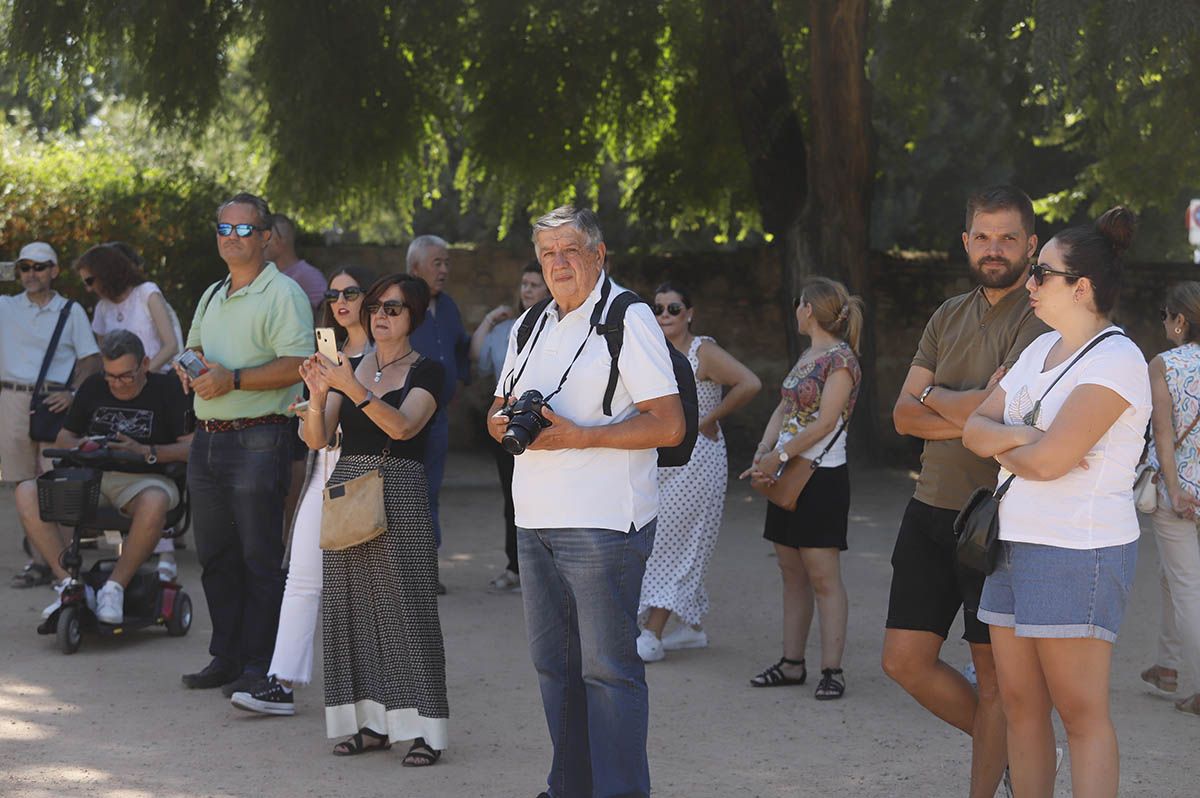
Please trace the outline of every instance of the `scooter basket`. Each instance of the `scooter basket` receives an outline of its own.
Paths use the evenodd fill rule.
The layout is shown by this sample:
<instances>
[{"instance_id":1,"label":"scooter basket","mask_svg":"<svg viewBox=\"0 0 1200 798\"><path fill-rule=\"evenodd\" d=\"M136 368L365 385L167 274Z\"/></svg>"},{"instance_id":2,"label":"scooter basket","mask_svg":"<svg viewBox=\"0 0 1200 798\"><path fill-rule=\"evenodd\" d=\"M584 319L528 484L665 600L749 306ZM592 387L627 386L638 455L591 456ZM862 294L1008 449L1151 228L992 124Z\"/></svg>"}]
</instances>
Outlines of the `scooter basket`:
<instances>
[{"instance_id":1,"label":"scooter basket","mask_svg":"<svg viewBox=\"0 0 1200 798\"><path fill-rule=\"evenodd\" d=\"M94 515L99 499L101 472L94 468L53 468L37 478L37 488L39 512L42 520L76 526Z\"/></svg>"}]
</instances>

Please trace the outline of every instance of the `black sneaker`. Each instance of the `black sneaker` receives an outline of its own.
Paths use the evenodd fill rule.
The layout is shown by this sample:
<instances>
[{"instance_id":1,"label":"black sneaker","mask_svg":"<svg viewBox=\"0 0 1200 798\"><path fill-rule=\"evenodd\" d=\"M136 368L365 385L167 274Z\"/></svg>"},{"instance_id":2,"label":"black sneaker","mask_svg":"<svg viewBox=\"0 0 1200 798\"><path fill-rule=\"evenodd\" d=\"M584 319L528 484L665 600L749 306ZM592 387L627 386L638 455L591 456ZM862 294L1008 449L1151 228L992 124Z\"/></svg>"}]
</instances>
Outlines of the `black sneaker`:
<instances>
[{"instance_id":1,"label":"black sneaker","mask_svg":"<svg viewBox=\"0 0 1200 798\"><path fill-rule=\"evenodd\" d=\"M245 671L234 679L227 683L221 688L223 695L230 698L237 692L247 692L257 687L266 678L260 673L249 671Z\"/></svg>"},{"instance_id":2,"label":"black sneaker","mask_svg":"<svg viewBox=\"0 0 1200 798\"><path fill-rule=\"evenodd\" d=\"M210 663L199 672L182 675L181 680L185 687L192 689L212 689L232 682L238 678L238 670L222 659L214 657Z\"/></svg>"},{"instance_id":3,"label":"black sneaker","mask_svg":"<svg viewBox=\"0 0 1200 798\"><path fill-rule=\"evenodd\" d=\"M294 693L286 690L273 676L261 680L249 690L235 692L231 697L232 705L243 710L271 715L295 715Z\"/></svg>"}]
</instances>

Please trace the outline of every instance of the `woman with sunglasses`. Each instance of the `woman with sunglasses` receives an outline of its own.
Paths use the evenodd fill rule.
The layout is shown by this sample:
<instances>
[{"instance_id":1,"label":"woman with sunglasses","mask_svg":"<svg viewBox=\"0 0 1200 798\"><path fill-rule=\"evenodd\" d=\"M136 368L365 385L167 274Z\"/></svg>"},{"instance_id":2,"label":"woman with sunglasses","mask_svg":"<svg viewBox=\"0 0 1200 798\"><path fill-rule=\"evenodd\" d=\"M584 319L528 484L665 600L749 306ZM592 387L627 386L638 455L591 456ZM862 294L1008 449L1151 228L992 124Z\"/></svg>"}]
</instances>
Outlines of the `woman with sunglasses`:
<instances>
[{"instance_id":1,"label":"woman with sunglasses","mask_svg":"<svg viewBox=\"0 0 1200 798\"><path fill-rule=\"evenodd\" d=\"M746 404L762 389L758 377L709 337L692 334L693 306L689 293L677 284L665 283L656 288L653 309L658 323L670 344L687 356L696 378L700 417L699 434L690 460L684 466L658 469L660 509L653 552L646 565L638 610L643 629L637 641L638 654L646 663L662 660L667 650L707 647L707 635L700 625L710 606L704 580L720 529L728 478L727 452L719 421ZM664 636L665 626L673 613L680 623Z\"/></svg>"},{"instance_id":2,"label":"woman with sunglasses","mask_svg":"<svg viewBox=\"0 0 1200 798\"><path fill-rule=\"evenodd\" d=\"M239 709L273 715L294 715L293 687L311 682L313 659L313 639L317 621L322 583L322 559L319 540L325 484L336 466L341 451L336 434L330 444L317 450L306 481L300 493L299 506L294 516L290 538L289 566L272 660L265 679L247 691L233 693L231 703ZM329 281L321 327L332 327L339 350L349 361L351 368L356 368L371 347L361 311L365 288L373 282L371 273L359 267L347 266L338 270ZM301 410L301 425L306 414Z\"/></svg>"},{"instance_id":3,"label":"woman with sunglasses","mask_svg":"<svg viewBox=\"0 0 1200 798\"><path fill-rule=\"evenodd\" d=\"M539 263L532 261L522 269L516 314L507 304L498 306L487 313L471 338L469 354L472 361L480 371L492 375L494 384L499 382L512 328L517 318L526 310L550 295ZM506 532L505 545L507 568L489 583L493 589L503 591L520 589L520 583L512 484L514 469L514 456L497 443L491 443L503 491Z\"/></svg>"},{"instance_id":4,"label":"woman with sunglasses","mask_svg":"<svg viewBox=\"0 0 1200 798\"><path fill-rule=\"evenodd\" d=\"M350 735L332 750L342 756L389 749L393 741L413 740L402 763L407 766L433 766L447 745L448 706L446 697L444 648L436 600L437 563L424 458L429 422L437 409L445 374L440 364L413 351L409 335L423 320L431 298L427 283L410 275L392 275L377 281L365 295L361 320L375 346L355 368L345 359L338 365L318 353L305 361L300 372L312 395L303 426L309 448L323 449L340 423L342 430L342 454L326 485L332 487L383 467L387 530L377 537L348 549L323 551L322 611L325 663L326 724L328 737Z\"/></svg>"},{"instance_id":5,"label":"woman with sunglasses","mask_svg":"<svg viewBox=\"0 0 1200 798\"><path fill-rule=\"evenodd\" d=\"M137 335L142 341L150 362L148 370L155 373L166 373L172 370L172 358L182 350L182 333L176 314L164 298L161 289L142 274L140 260L132 249L119 241L92 247L76 260L74 267L88 291L99 297L93 313L93 331L100 342L111 329L125 329Z\"/></svg>"},{"instance_id":6,"label":"woman with sunglasses","mask_svg":"<svg viewBox=\"0 0 1200 798\"><path fill-rule=\"evenodd\" d=\"M1124 254L1134 235L1134 214L1115 207L1093 224L1061 231L1044 246L1026 284L1034 313L1052 329L1031 343L963 428L962 443L981 457L995 457L1001 468L999 484L1008 486L999 507L1000 550L997 565L985 581L978 618L989 625L1001 698L1007 720L1007 749L1014 792L1032 798L1052 796L1056 772L1055 734L1050 715L1056 708L1065 726L1070 752L1074 796L1116 796L1119 782L1118 744L1108 705L1112 651L1133 581L1140 530L1131 491L1151 411L1151 391L1145 361L1138 347L1109 320L1120 290Z\"/></svg>"},{"instance_id":7,"label":"woman with sunglasses","mask_svg":"<svg viewBox=\"0 0 1200 798\"><path fill-rule=\"evenodd\" d=\"M842 664L848 616L848 600L840 570L840 553L846 550L850 488L846 454L846 426L853 411L862 378L857 354L863 322L863 300L850 294L840 282L824 278L808 280L794 306L799 333L811 341L783 382L781 399L768 424L750 467L740 477L771 481L791 457L822 458L791 512L768 501L764 537L774 544L783 584L783 654L780 660L751 679L752 687L800 686L807 680L806 648L815 606L820 619L822 677L814 693L818 700L840 699L846 690Z\"/></svg>"},{"instance_id":8,"label":"woman with sunglasses","mask_svg":"<svg viewBox=\"0 0 1200 798\"><path fill-rule=\"evenodd\" d=\"M1160 564L1162 607L1156 663L1140 675L1162 695L1173 695L1178 690L1180 663L1190 661L1194 674L1200 666L1200 540L1197 523L1197 510L1200 504L1200 404L1195 377L1200 371L1200 282L1188 281L1172 287L1160 312L1164 333L1174 347L1152 359L1149 368L1153 405L1150 462L1157 470L1158 507L1153 519ZM1178 710L1200 715L1200 691L1174 703Z\"/></svg>"}]
</instances>

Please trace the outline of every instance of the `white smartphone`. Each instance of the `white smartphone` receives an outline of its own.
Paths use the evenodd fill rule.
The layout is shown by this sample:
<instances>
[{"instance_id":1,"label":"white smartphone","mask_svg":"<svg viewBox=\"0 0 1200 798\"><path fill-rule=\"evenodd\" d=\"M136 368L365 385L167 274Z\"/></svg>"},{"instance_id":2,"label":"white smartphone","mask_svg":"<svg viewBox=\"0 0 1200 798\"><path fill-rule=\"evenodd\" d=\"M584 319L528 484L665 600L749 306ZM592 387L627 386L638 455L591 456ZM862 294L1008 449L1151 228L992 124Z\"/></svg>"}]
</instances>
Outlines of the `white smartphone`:
<instances>
[{"instance_id":1,"label":"white smartphone","mask_svg":"<svg viewBox=\"0 0 1200 798\"><path fill-rule=\"evenodd\" d=\"M340 363L340 361L333 329L329 327L320 327L315 329L317 351L335 363Z\"/></svg>"}]
</instances>

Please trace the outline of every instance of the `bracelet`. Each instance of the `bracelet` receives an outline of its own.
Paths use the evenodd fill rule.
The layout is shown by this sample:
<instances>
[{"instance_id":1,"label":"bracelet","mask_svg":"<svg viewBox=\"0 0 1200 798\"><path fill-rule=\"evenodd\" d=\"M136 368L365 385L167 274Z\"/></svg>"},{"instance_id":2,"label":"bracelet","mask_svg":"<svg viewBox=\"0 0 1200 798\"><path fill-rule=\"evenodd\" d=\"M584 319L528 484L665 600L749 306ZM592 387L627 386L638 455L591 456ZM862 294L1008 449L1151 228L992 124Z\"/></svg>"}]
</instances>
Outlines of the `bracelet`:
<instances>
[{"instance_id":1,"label":"bracelet","mask_svg":"<svg viewBox=\"0 0 1200 798\"><path fill-rule=\"evenodd\" d=\"M772 448L767 444L761 441L756 448L756 451L768 451Z\"/></svg>"},{"instance_id":2,"label":"bracelet","mask_svg":"<svg viewBox=\"0 0 1200 798\"><path fill-rule=\"evenodd\" d=\"M368 390L365 397L361 402L356 404L355 407L360 410L363 409L375 398L372 392Z\"/></svg>"},{"instance_id":3,"label":"bracelet","mask_svg":"<svg viewBox=\"0 0 1200 798\"><path fill-rule=\"evenodd\" d=\"M318 407L310 402L307 409L310 412L316 411L315 412L323 413L325 408L323 407Z\"/></svg>"},{"instance_id":4,"label":"bracelet","mask_svg":"<svg viewBox=\"0 0 1200 798\"><path fill-rule=\"evenodd\" d=\"M241 374L240 369L234 369L233 374L233 384L234 390L241 390Z\"/></svg>"}]
</instances>

